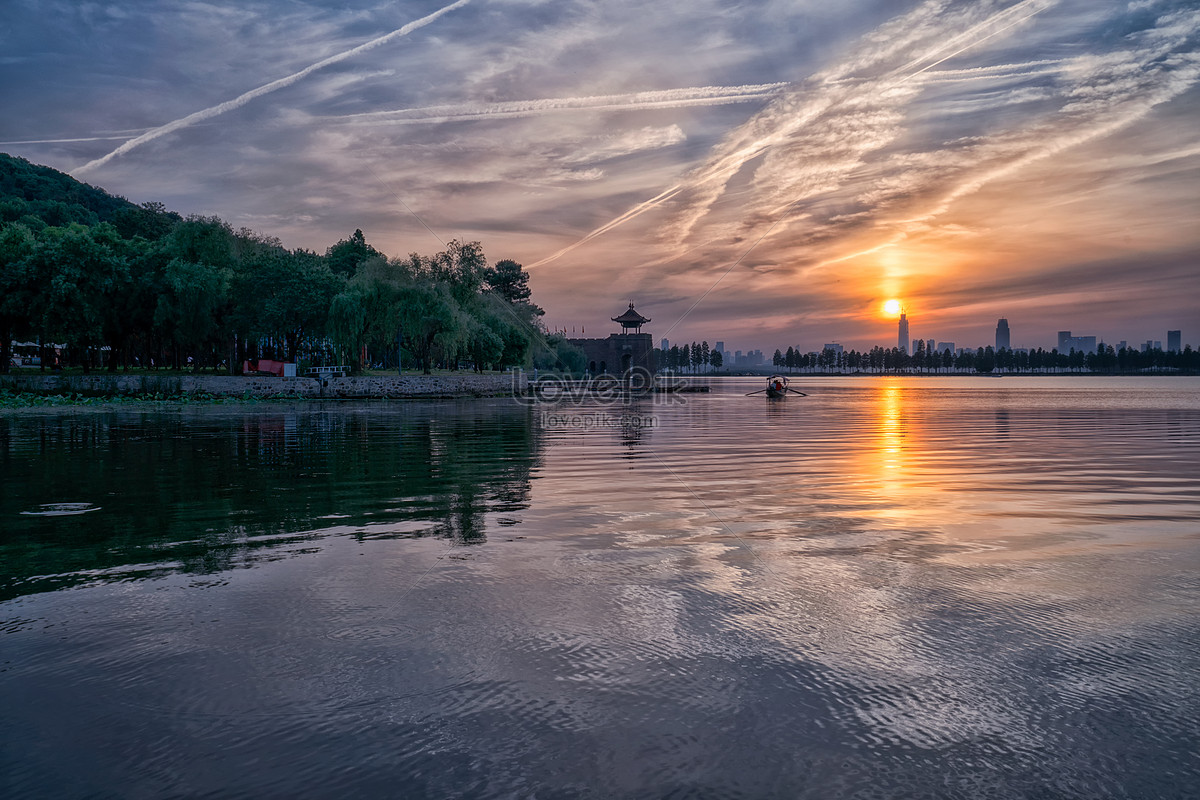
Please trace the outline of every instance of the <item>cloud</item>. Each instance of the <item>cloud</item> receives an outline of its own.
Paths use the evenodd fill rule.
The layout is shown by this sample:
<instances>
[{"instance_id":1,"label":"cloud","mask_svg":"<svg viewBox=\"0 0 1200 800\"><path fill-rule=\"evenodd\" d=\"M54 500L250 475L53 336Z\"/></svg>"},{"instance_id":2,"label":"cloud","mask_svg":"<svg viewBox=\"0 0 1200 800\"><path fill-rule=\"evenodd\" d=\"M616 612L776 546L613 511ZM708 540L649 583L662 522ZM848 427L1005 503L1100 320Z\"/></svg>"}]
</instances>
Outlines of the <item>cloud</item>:
<instances>
[{"instance_id":1,"label":"cloud","mask_svg":"<svg viewBox=\"0 0 1200 800\"><path fill-rule=\"evenodd\" d=\"M471 0L458 0L432 13L363 44L321 60L301 70L248 91L231 100L207 108L153 129L126 142L116 149L73 170L75 175L83 175L100 167L117 157L127 153L140 145L240 107L259 97L296 83L316 71L400 38L435 21L440 17L467 4Z\"/></svg>"},{"instance_id":2,"label":"cloud","mask_svg":"<svg viewBox=\"0 0 1200 800\"><path fill-rule=\"evenodd\" d=\"M959 12L939 20L944 5L931 2L864 39L870 44L883 36L889 46L863 57L852 56L815 77L782 91L768 107L726 136L700 165L653 197L638 204L533 266L543 266L647 213L659 211L656 228L665 255L685 246L704 251L690 266L719 282L735 264L749 270L748 253L769 239L776 242L771 261L790 262L789 272L804 264L829 266L859 259L934 230L931 226L964 198L1063 153L1126 128L1194 86L1200 75L1194 48L1198 20L1186 12L1165 14L1145 29L1131 33L1109 52L937 72L926 67L1011 31L1051 5L1027 1L978 20ZM911 131L927 117L943 122L953 115L982 116L988 124L979 134L940 142L927 136L914 142ZM1011 127L995 126L997 111L1019 103L1037 106ZM949 99L929 98L932 87L958 89ZM901 67L863 75L889 60L902 63ZM957 227L956 237L972 235L970 229ZM904 31L899 41L889 33Z\"/></svg>"},{"instance_id":3,"label":"cloud","mask_svg":"<svg viewBox=\"0 0 1200 800\"><path fill-rule=\"evenodd\" d=\"M751 102L768 99L786 84L775 83L749 86L684 88L609 95L463 104L367 112L339 117L338 121L394 124L401 123L440 123L473 119L490 120L523 118L557 112L667 109Z\"/></svg>"},{"instance_id":4,"label":"cloud","mask_svg":"<svg viewBox=\"0 0 1200 800\"><path fill-rule=\"evenodd\" d=\"M913 0L901 5L864 0L838 5L816 0L670 3L492 0L449 14L400 46L344 55L402 24L395 4L211 0L170 6L133 0L115 17L96 4L15 2L14 30L0 33L8 59L0 99L23 112L0 119L0 133L15 153L53 166L93 163L146 135L171 144L105 163L104 186L135 200L161 200L185 213L218 214L236 224L264 224L291 245L321 249L359 227L385 252L404 253L456 237L479 238L495 257L513 257L534 269L534 292L563 317L593 312L580 287L662 302L654 318L664 326L715 286L674 335L721 323L747 331L779 326L795 308L795 326L831 325L814 336L855 340L839 320L861 321L862 298L884 291L925 292L952 317L974 286L1001 299L1011 317L1057 279L1077 281L1077 267L1118 252L1152 261L1156 252L1191 252L1196 202L1197 19L1193 0L1122 4L1069 0ZM194 119L169 133L159 122L212 106L277 74L298 75L323 64L265 102L244 102L236 118Z\"/></svg>"},{"instance_id":5,"label":"cloud","mask_svg":"<svg viewBox=\"0 0 1200 800\"><path fill-rule=\"evenodd\" d=\"M868 34L848 58L808 80L785 89L769 106L725 137L702 166L694 169L678 183L595 229L578 241L538 262L548 264L582 245L671 200L676 200L673 218L664 228L664 239L674 246L681 245L727 190L730 182L750 162L763 157L762 166L755 170L755 196L743 214L751 226L786 213L801 200L837 187L847 174L857 168L865 154L882 148L897 139L904 108L920 90L920 83L912 79L953 56L1013 28L1047 6L1046 0L1026 0L978 20L975 11L949 11L945 2L928 2ZM892 61L898 64L873 76L863 76L863 71Z\"/></svg>"}]
</instances>

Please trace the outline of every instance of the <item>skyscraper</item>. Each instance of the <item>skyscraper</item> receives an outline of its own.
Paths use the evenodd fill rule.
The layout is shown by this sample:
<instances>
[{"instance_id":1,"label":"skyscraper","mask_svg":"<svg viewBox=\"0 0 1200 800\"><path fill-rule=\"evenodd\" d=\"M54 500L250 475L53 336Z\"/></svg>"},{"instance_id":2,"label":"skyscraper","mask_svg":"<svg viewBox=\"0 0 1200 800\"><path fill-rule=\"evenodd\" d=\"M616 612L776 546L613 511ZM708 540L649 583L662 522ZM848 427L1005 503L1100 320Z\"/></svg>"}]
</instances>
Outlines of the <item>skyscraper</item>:
<instances>
[{"instance_id":1,"label":"skyscraper","mask_svg":"<svg viewBox=\"0 0 1200 800\"><path fill-rule=\"evenodd\" d=\"M903 353L908 353L909 343L909 322L905 313L901 313L899 321L898 340L898 344L899 350Z\"/></svg>"},{"instance_id":2,"label":"skyscraper","mask_svg":"<svg viewBox=\"0 0 1200 800\"><path fill-rule=\"evenodd\" d=\"M1182 352L1181 330L1169 331L1167 333L1167 352Z\"/></svg>"},{"instance_id":3,"label":"skyscraper","mask_svg":"<svg viewBox=\"0 0 1200 800\"><path fill-rule=\"evenodd\" d=\"M996 351L1002 349L1011 349L1010 336L1010 329L1006 318L1000 318L997 324L995 336L995 347Z\"/></svg>"}]
</instances>

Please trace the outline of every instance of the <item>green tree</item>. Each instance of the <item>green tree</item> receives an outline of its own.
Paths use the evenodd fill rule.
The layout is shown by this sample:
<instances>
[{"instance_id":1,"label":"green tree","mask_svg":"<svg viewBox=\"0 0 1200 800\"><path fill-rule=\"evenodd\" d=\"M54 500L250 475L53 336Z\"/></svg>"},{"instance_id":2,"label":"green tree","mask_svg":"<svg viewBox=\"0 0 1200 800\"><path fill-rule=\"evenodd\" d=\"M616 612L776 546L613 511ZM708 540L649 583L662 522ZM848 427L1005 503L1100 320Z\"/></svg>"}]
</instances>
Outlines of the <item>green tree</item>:
<instances>
[{"instance_id":1,"label":"green tree","mask_svg":"<svg viewBox=\"0 0 1200 800\"><path fill-rule=\"evenodd\" d=\"M428 283L418 282L405 287L401 293L397 307L399 323L403 330L406 346L417 360L425 374L430 374L435 352L453 351L461 336L460 319L457 306L446 284L439 282Z\"/></svg>"},{"instance_id":2,"label":"green tree","mask_svg":"<svg viewBox=\"0 0 1200 800\"><path fill-rule=\"evenodd\" d=\"M347 277L354 275L361 263L384 256L367 243L361 229L356 229L352 235L346 239L341 240L327 249L325 256L328 266L333 272Z\"/></svg>"},{"instance_id":3,"label":"green tree","mask_svg":"<svg viewBox=\"0 0 1200 800\"><path fill-rule=\"evenodd\" d=\"M43 230L31 259L36 277L42 291L41 324L44 331L55 339L66 343L73 356L88 372L91 368L93 355L103 343L106 326L111 326L115 299L130 285L130 272L119 235L111 225L103 223L90 228L73 222L68 228L49 227Z\"/></svg>"},{"instance_id":4,"label":"green tree","mask_svg":"<svg viewBox=\"0 0 1200 800\"><path fill-rule=\"evenodd\" d=\"M329 315L329 333L345 354L338 360L345 361L356 371L361 368L361 353L365 348L371 325L368 312L370 302L369 291L360 285L349 285L331 300Z\"/></svg>"},{"instance_id":5,"label":"green tree","mask_svg":"<svg viewBox=\"0 0 1200 800\"><path fill-rule=\"evenodd\" d=\"M290 252L281 248L254 254L244 265L238 280L238 293L241 298L250 302L253 314L252 333L284 341L287 361L298 360L300 343L307 336L320 336L325 334L332 301L345 287L344 277L331 271L325 260L313 253L305 251Z\"/></svg>"},{"instance_id":6,"label":"green tree","mask_svg":"<svg viewBox=\"0 0 1200 800\"><path fill-rule=\"evenodd\" d=\"M178 223L182 222L182 217L177 213L168 211L162 203L148 202L138 206L131 205L116 212L113 223L123 238L141 237L149 241L156 241L168 235Z\"/></svg>"},{"instance_id":7,"label":"green tree","mask_svg":"<svg viewBox=\"0 0 1200 800\"><path fill-rule=\"evenodd\" d=\"M223 340L222 317L227 305L227 298L231 274L229 270L208 263L188 261L176 257L168 264L164 277L164 292L159 296L154 318L155 324L164 334L164 338L173 344L172 353L174 365L179 368L190 358L194 358L194 367L198 370L206 364L215 365Z\"/></svg>"},{"instance_id":8,"label":"green tree","mask_svg":"<svg viewBox=\"0 0 1200 800\"><path fill-rule=\"evenodd\" d=\"M0 373L9 373L12 356L11 341L17 337L25 337L33 328L31 309L35 286L30 260L36 246L36 241L28 229L19 224L5 223L0 228Z\"/></svg>"},{"instance_id":9,"label":"green tree","mask_svg":"<svg viewBox=\"0 0 1200 800\"><path fill-rule=\"evenodd\" d=\"M487 286L511 304L529 300L532 293L528 286L529 275L519 263L509 259L505 259L497 262L486 274Z\"/></svg>"},{"instance_id":10,"label":"green tree","mask_svg":"<svg viewBox=\"0 0 1200 800\"><path fill-rule=\"evenodd\" d=\"M232 269L236 262L234 233L228 224L216 217L191 216L176 225L162 241L167 258L206 265L219 269Z\"/></svg>"},{"instance_id":11,"label":"green tree","mask_svg":"<svg viewBox=\"0 0 1200 800\"><path fill-rule=\"evenodd\" d=\"M551 334L545 338L546 347L535 350L533 356L532 363L535 368L542 370L560 370L576 374L582 374L587 369L587 359L583 351L568 341L563 334Z\"/></svg>"}]
</instances>

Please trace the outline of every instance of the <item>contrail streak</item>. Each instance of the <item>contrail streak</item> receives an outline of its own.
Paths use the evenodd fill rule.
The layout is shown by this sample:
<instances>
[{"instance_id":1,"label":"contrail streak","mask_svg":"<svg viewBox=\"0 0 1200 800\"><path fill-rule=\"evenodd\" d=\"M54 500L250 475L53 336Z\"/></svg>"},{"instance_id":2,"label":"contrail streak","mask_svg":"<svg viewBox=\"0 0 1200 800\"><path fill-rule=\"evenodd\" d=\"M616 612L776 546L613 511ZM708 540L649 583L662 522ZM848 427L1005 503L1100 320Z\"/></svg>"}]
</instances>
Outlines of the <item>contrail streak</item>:
<instances>
[{"instance_id":1,"label":"contrail streak","mask_svg":"<svg viewBox=\"0 0 1200 800\"><path fill-rule=\"evenodd\" d=\"M1039 3L1032 0L1027 0L1000 13L957 38L950 41L954 43L966 39L966 43L947 55L902 78L901 82L914 78L956 56L991 39L1039 13L1046 7L1044 3ZM1035 5L1033 10L985 36L978 38L973 38L978 32L987 27L1002 16L1010 16L1014 14L1015 10L1028 5ZM920 59L911 62L912 67L916 66Z\"/></svg>"},{"instance_id":2,"label":"contrail streak","mask_svg":"<svg viewBox=\"0 0 1200 800\"><path fill-rule=\"evenodd\" d=\"M768 99L789 84L780 82L767 84L719 87L712 86L648 91L624 94L467 104L433 106L370 112L342 116L334 118L344 121L378 121L386 123L440 122L463 119L492 119L521 117L562 111L676 108L701 105L716 105Z\"/></svg>"},{"instance_id":3,"label":"contrail streak","mask_svg":"<svg viewBox=\"0 0 1200 800\"><path fill-rule=\"evenodd\" d=\"M254 99L274 91L291 85L316 71L392 41L433 22L443 15L468 4L471 0L457 0L452 3L424 17L409 23L398 29L351 49L326 58L299 71L246 92L233 99L194 113L151 130L123 144L111 152L80 167L73 171L75 175L81 175L97 168L143 144L196 123L219 115L242 106Z\"/></svg>"},{"instance_id":4,"label":"contrail streak","mask_svg":"<svg viewBox=\"0 0 1200 800\"><path fill-rule=\"evenodd\" d=\"M0 142L0 146L21 145L54 144L59 143L74 143L100 141L121 140L128 140L137 134L125 134L109 135L85 137L69 138L39 139L6 141Z\"/></svg>"},{"instance_id":5,"label":"contrail streak","mask_svg":"<svg viewBox=\"0 0 1200 800\"><path fill-rule=\"evenodd\" d=\"M665 190L657 196L638 205L602 226L592 231L582 238L549 256L529 265L529 268L534 268L553 261L612 229L669 199L682 190L682 185L678 184Z\"/></svg>"},{"instance_id":6,"label":"contrail streak","mask_svg":"<svg viewBox=\"0 0 1200 800\"><path fill-rule=\"evenodd\" d=\"M721 182L736 173L748 161L792 136L803 124L825 112L828 106L837 102L827 96L823 101L811 101L806 112L773 130L759 131L757 123L770 117L753 119L741 128L752 134L732 150L691 173L688 177L649 200L645 201L590 232L580 239L530 266L535 267L549 263L610 230L653 209L684 191L710 185L711 202L721 193ZM883 88L902 85L967 50L989 40L1042 11L1054 0L1023 0L946 39L882 77L879 83ZM1004 23L1001 28L983 34L998 23ZM1021 16L1032 5L1033 10ZM770 107L764 114L772 114Z\"/></svg>"}]
</instances>

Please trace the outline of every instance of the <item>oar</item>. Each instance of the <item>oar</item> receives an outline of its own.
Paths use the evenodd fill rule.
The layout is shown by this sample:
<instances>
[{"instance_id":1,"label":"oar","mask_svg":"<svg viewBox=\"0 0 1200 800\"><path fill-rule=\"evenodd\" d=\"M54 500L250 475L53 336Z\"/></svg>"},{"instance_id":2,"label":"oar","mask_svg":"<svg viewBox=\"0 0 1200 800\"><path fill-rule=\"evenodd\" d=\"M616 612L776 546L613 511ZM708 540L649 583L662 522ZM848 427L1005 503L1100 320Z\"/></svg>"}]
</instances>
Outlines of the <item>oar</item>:
<instances>
[{"instance_id":1,"label":"oar","mask_svg":"<svg viewBox=\"0 0 1200 800\"><path fill-rule=\"evenodd\" d=\"M787 391L789 391L798 395L803 396L808 396L807 394L795 389L791 388L792 387L787 387Z\"/></svg>"},{"instance_id":2,"label":"oar","mask_svg":"<svg viewBox=\"0 0 1200 800\"><path fill-rule=\"evenodd\" d=\"M764 393L769 390L766 389L762 389L764 390L759 390L754 392L748 393L744 396L751 396L759 394Z\"/></svg>"}]
</instances>

